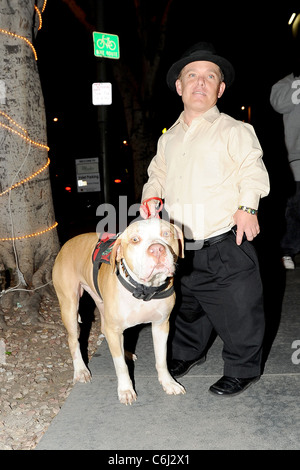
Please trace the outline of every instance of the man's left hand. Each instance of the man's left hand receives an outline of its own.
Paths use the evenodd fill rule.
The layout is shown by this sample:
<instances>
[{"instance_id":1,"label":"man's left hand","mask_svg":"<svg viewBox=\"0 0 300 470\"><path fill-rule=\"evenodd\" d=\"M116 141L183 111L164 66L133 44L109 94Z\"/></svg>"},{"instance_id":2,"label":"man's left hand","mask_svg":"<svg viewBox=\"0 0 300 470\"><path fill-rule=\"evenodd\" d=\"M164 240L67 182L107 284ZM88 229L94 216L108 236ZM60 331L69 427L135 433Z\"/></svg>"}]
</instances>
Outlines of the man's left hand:
<instances>
[{"instance_id":1,"label":"man's left hand","mask_svg":"<svg viewBox=\"0 0 300 470\"><path fill-rule=\"evenodd\" d=\"M248 241L252 241L260 232L260 229L258 221L257 215L250 214L242 210L237 210L233 217L235 223L237 227L236 234L236 241L237 245L241 245L243 239L244 233Z\"/></svg>"}]
</instances>

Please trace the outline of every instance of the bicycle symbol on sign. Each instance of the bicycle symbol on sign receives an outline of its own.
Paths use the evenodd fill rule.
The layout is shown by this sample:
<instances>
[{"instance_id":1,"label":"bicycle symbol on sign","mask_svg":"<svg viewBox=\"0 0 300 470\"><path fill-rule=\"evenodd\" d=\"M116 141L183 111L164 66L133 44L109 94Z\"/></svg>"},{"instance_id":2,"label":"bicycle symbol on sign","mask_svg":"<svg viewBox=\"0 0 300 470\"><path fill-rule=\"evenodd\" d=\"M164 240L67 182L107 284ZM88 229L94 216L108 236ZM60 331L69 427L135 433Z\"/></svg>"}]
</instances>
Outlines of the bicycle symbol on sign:
<instances>
[{"instance_id":1,"label":"bicycle symbol on sign","mask_svg":"<svg viewBox=\"0 0 300 470\"><path fill-rule=\"evenodd\" d=\"M113 41L107 36L105 38L104 34L102 37L98 39L96 43L98 48L100 49L104 49L105 47L113 51L116 49L116 43Z\"/></svg>"}]
</instances>

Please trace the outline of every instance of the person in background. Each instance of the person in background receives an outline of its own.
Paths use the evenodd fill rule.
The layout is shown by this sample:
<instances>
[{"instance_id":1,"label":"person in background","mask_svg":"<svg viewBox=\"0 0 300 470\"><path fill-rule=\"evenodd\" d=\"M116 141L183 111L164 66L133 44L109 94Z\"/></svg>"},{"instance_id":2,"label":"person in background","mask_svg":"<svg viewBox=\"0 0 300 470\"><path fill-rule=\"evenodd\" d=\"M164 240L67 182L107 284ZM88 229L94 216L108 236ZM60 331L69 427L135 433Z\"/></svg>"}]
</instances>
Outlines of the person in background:
<instances>
[{"instance_id":1,"label":"person in background","mask_svg":"<svg viewBox=\"0 0 300 470\"><path fill-rule=\"evenodd\" d=\"M298 68L292 73L283 78L273 85L271 89L270 102L274 110L283 115L283 119L285 143L288 154L289 165L295 182L294 191L287 201L285 213L286 227L285 232L280 242L283 265L287 269L295 269L294 256L300 252L300 60Z\"/></svg>"},{"instance_id":2,"label":"person in background","mask_svg":"<svg viewBox=\"0 0 300 470\"><path fill-rule=\"evenodd\" d=\"M221 396L232 396L242 392L261 377L262 342L264 335L264 315L262 286L256 252L251 242L260 232L257 213L260 199L269 193L269 178L262 159L262 150L252 126L219 112L216 104L228 86L233 82L235 73L230 61L217 54L211 43L197 43L172 65L167 75L167 83L170 89L178 94L183 102L183 111L175 123L159 138L157 151L148 168L149 178L143 189L140 213L142 217L148 218L145 201L153 197L162 198L171 221L183 228L185 237L185 256L179 269L180 287L177 291L178 301L176 311L174 336L172 342L172 359L168 366L173 377L182 377L194 366L204 361L207 347L214 329L223 341L224 376L209 388L211 393ZM151 216L155 217L155 202L148 202Z\"/></svg>"}]
</instances>

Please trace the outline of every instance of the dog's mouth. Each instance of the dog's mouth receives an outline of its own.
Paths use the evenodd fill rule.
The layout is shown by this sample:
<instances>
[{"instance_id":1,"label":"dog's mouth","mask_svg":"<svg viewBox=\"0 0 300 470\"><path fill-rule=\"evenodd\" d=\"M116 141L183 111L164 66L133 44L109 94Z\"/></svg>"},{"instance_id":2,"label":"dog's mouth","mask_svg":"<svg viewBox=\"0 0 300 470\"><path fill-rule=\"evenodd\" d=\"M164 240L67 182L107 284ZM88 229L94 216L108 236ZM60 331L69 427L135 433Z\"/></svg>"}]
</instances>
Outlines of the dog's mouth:
<instances>
[{"instance_id":1,"label":"dog's mouth","mask_svg":"<svg viewBox=\"0 0 300 470\"><path fill-rule=\"evenodd\" d=\"M151 271L144 275L140 277L141 281L144 282L149 283L149 282L158 284L164 282L167 277L172 277L174 274L174 269L170 268L164 264L162 263L158 263L152 267Z\"/></svg>"}]
</instances>

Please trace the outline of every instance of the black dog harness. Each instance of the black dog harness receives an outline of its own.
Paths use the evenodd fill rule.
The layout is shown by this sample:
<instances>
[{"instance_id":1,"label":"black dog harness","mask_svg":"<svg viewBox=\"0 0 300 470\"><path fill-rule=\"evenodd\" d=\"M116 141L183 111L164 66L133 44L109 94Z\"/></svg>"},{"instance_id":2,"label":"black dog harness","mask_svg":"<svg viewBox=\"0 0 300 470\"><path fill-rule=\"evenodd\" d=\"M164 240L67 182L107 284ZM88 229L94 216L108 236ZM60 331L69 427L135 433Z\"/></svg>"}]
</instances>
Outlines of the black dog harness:
<instances>
[{"instance_id":1,"label":"black dog harness","mask_svg":"<svg viewBox=\"0 0 300 470\"><path fill-rule=\"evenodd\" d=\"M167 278L163 285L156 287L148 287L143 284L136 282L129 274L122 259L121 261L122 266L126 279L120 274L119 269L117 269L117 277L121 284L137 299L145 301L148 301L152 299L162 299L171 296L174 292L174 287L173 285L166 289L170 283L171 278ZM112 249L117 238L120 234L114 235L116 234L103 233L100 237L92 254L93 270L93 280L95 288L99 296L101 296L98 284L98 272L102 263L110 264L110 257Z\"/></svg>"}]
</instances>

